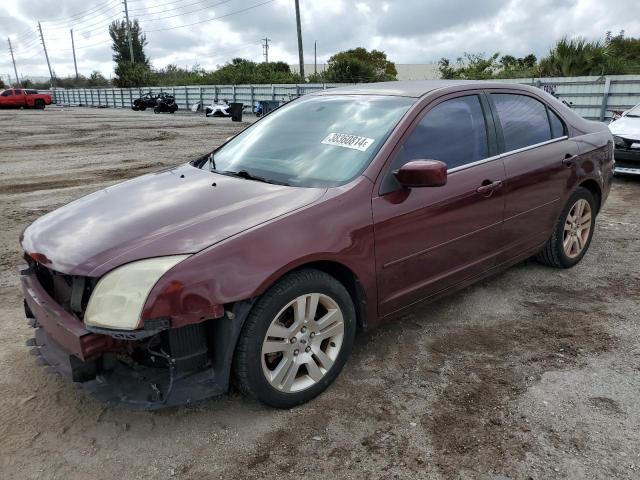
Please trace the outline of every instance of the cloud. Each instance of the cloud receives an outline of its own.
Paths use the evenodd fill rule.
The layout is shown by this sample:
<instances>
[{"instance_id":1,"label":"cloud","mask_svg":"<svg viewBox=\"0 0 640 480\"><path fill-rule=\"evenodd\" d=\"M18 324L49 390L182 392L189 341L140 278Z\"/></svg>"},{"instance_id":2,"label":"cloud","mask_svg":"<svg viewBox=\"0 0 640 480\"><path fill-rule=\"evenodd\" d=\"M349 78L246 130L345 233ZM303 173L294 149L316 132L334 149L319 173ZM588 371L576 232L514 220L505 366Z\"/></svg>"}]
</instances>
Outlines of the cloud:
<instances>
[{"instance_id":1,"label":"cloud","mask_svg":"<svg viewBox=\"0 0 640 480\"><path fill-rule=\"evenodd\" d=\"M561 36L583 36L591 39L602 38L607 30L617 31L624 29L628 36L640 36L640 20L638 0L618 0L611 2L596 0L331 0L316 2L301 0L301 14L306 63L313 62L313 43L317 40L319 62L324 63L334 52L359 46L381 49L396 63L426 63L443 57L456 58L464 52L508 53L519 56L532 53L542 57ZM171 62L185 67L197 64L212 69L237 56L260 61L262 57L261 38L271 38L270 59L297 63L297 42L293 0L279 0L254 8L249 8L266 0L182 0L162 1L142 0L130 3L132 17L138 18L148 37L147 52L155 67L162 68ZM74 72L70 48L69 28L75 28L79 70L86 74L98 68L108 77L113 68L107 27L110 21L122 18L120 1L96 3L79 0L62 0L58 2L44 2L40 0L21 0L0 8L0 30L4 36L14 36L19 69L23 74L46 75L47 69L35 28L37 20L41 19L54 69L59 76ZM0 74L12 71L9 55L0 56Z\"/></svg>"}]
</instances>

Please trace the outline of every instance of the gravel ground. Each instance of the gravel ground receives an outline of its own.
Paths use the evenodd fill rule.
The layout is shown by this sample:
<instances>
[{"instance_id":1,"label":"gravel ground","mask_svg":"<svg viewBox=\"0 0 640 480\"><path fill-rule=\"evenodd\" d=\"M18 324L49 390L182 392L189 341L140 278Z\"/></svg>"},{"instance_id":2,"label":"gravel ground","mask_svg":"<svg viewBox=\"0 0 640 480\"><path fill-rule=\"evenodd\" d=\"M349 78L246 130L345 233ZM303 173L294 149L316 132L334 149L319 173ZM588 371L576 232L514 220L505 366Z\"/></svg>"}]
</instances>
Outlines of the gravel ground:
<instances>
[{"instance_id":1,"label":"gravel ground","mask_svg":"<svg viewBox=\"0 0 640 480\"><path fill-rule=\"evenodd\" d=\"M0 200L3 206L0 234L0 283L2 335L0 339L0 477L13 479L164 478L197 479L258 478L423 479L463 479L640 478L640 326L638 310L640 294L640 181L618 179L598 222L591 249L581 264L568 271L553 270L529 261L436 303L418 307L402 319L358 337L353 356L335 385L310 404L288 411L276 411L246 400L234 393L192 407L145 413L105 407L36 365L23 343L33 334L24 319L16 272L20 257L17 239L22 229L40 215L86 193L130 177L203 154L241 127L226 119L214 120L188 114L164 115L127 111L51 108L44 111L0 111L3 134L0 155Z\"/></svg>"}]
</instances>

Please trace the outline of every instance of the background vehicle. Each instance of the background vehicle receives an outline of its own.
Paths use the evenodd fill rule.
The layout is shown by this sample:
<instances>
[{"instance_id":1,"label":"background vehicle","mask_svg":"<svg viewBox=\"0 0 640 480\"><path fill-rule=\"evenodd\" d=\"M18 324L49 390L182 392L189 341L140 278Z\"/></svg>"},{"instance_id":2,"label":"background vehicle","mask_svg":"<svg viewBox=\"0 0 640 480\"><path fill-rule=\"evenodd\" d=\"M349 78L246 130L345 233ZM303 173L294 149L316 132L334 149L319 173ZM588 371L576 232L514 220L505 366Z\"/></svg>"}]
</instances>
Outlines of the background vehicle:
<instances>
[{"instance_id":1,"label":"background vehicle","mask_svg":"<svg viewBox=\"0 0 640 480\"><path fill-rule=\"evenodd\" d=\"M154 113L173 113L178 110L178 106L175 102L175 97L172 95L166 93L162 93L157 96L156 103L154 107Z\"/></svg>"},{"instance_id":2,"label":"background vehicle","mask_svg":"<svg viewBox=\"0 0 640 480\"><path fill-rule=\"evenodd\" d=\"M393 318L420 301L432 301L535 255L543 264L566 269L580 262L590 245L598 212L607 198L612 179L613 139L605 124L586 121L552 97L533 87L489 82L423 81L371 84L321 91L290 103L249 126L218 149L187 164L133 179L75 201L38 219L24 231L21 241L26 263L21 273L27 318L37 330L29 345L51 365L103 400L149 409L187 403L227 391L232 376L242 392L272 406L289 408L313 398L329 386L348 359L357 330L374 327Z\"/></svg>"},{"instance_id":3,"label":"background vehicle","mask_svg":"<svg viewBox=\"0 0 640 480\"><path fill-rule=\"evenodd\" d=\"M132 109L136 111L138 110L143 111L147 108L154 108L157 103L158 96L149 92L134 100L132 105Z\"/></svg>"},{"instance_id":4,"label":"background vehicle","mask_svg":"<svg viewBox=\"0 0 640 480\"><path fill-rule=\"evenodd\" d=\"M635 175L640 175L640 104L631 109L613 117L608 127L614 136L615 146L615 158L616 162L614 170L616 174Z\"/></svg>"},{"instance_id":5,"label":"background vehicle","mask_svg":"<svg viewBox=\"0 0 640 480\"><path fill-rule=\"evenodd\" d=\"M205 107L205 117L227 117L231 116L230 110L230 106L227 100L223 100L223 102L209 105Z\"/></svg>"},{"instance_id":6,"label":"background vehicle","mask_svg":"<svg viewBox=\"0 0 640 480\"><path fill-rule=\"evenodd\" d=\"M51 96L47 94L39 94L36 90L13 89L8 89L0 92L0 108L29 108L44 109L46 105L50 105L52 102Z\"/></svg>"}]
</instances>

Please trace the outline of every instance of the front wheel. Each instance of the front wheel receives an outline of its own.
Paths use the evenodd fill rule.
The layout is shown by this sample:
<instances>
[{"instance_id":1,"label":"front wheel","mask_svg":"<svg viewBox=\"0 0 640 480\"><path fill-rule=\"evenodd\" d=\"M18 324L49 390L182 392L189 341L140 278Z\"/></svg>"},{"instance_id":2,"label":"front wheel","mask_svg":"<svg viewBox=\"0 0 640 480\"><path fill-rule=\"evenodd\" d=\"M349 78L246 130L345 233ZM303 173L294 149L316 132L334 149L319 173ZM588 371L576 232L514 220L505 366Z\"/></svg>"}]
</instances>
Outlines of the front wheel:
<instances>
[{"instance_id":1,"label":"front wheel","mask_svg":"<svg viewBox=\"0 0 640 480\"><path fill-rule=\"evenodd\" d=\"M310 400L325 390L335 379L342 369L352 349L356 328L355 308L349 294L343 285L330 275L317 270L300 270L284 277L264 294L254 306L245 323L235 352L234 365L235 381L241 392L266 404L278 408L290 408Z\"/></svg>"},{"instance_id":2,"label":"front wheel","mask_svg":"<svg viewBox=\"0 0 640 480\"><path fill-rule=\"evenodd\" d=\"M34 107L37 109L45 110L45 103L44 101L40 99L36 99L34 103Z\"/></svg>"},{"instance_id":3,"label":"front wheel","mask_svg":"<svg viewBox=\"0 0 640 480\"><path fill-rule=\"evenodd\" d=\"M141 111L145 111L147 107L145 106L147 105L142 105L142 103L139 107L140 112Z\"/></svg>"},{"instance_id":4,"label":"front wheel","mask_svg":"<svg viewBox=\"0 0 640 480\"><path fill-rule=\"evenodd\" d=\"M593 194L587 189L583 187L578 187L568 200L554 228L551 236L535 258L542 263L557 268L569 268L579 263L586 253L590 245L595 227L596 207Z\"/></svg>"}]
</instances>

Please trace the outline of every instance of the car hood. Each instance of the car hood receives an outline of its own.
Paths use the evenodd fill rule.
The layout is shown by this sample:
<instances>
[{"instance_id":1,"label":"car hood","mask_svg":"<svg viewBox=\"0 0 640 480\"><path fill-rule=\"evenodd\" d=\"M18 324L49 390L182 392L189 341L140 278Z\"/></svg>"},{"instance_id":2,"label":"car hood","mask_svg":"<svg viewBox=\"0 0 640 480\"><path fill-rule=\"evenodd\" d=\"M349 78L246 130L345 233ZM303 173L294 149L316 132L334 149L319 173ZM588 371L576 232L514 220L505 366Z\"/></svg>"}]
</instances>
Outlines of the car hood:
<instances>
[{"instance_id":1,"label":"car hood","mask_svg":"<svg viewBox=\"0 0 640 480\"><path fill-rule=\"evenodd\" d=\"M39 218L24 231L21 240L24 251L49 268L67 274L97 277L122 264L149 257L195 253L241 232L305 206L321 198L326 189L299 188L275 185L239 178L220 175L199 169L187 164L176 168L149 174L106 188L79 199Z\"/></svg>"},{"instance_id":2,"label":"car hood","mask_svg":"<svg viewBox=\"0 0 640 480\"><path fill-rule=\"evenodd\" d=\"M626 138L636 140L640 140L640 118L630 117L624 117L624 116L609 124L609 128L612 134Z\"/></svg>"}]
</instances>

